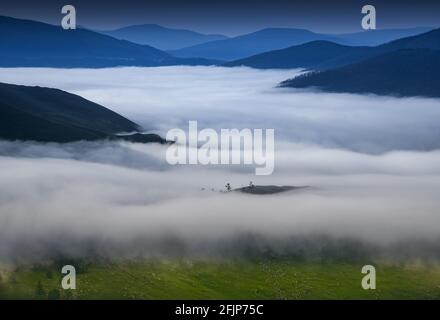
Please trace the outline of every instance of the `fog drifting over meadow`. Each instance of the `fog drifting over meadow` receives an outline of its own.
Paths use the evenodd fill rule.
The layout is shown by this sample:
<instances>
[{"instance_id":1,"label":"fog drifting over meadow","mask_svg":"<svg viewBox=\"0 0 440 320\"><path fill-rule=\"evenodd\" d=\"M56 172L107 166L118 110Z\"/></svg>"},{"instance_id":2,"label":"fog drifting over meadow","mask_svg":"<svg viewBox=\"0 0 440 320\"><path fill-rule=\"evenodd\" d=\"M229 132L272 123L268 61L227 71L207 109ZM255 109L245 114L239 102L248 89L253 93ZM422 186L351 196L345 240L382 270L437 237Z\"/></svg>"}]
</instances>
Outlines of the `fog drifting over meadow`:
<instances>
[{"instance_id":1,"label":"fog drifting over meadow","mask_svg":"<svg viewBox=\"0 0 440 320\"><path fill-rule=\"evenodd\" d=\"M56 87L74 93L101 104L143 125L146 129L165 134L167 130L177 127L186 129L189 120L198 120L200 128L275 128L275 173L270 176L255 176L253 168L238 166L188 166L170 167L164 159L166 146L134 144L125 142L79 142L62 145L25 142L0 142L0 261L44 257L54 254L81 256L89 253L133 255L164 251L215 253L221 247L210 244L229 243L229 248L248 244L239 236L258 235L272 240L263 244L249 243L280 251L299 245L287 239L322 235L344 239L348 238L375 245L385 246L412 239L434 243L440 236L440 200L438 195L440 177L440 99L400 98L304 92L275 88L276 84L299 71L259 71L246 68L168 67L164 68L130 68L91 70L23 69L0 69L0 82ZM306 185L312 187L299 192L260 196L218 192L229 181L234 188L250 182L261 185Z\"/></svg>"}]
</instances>

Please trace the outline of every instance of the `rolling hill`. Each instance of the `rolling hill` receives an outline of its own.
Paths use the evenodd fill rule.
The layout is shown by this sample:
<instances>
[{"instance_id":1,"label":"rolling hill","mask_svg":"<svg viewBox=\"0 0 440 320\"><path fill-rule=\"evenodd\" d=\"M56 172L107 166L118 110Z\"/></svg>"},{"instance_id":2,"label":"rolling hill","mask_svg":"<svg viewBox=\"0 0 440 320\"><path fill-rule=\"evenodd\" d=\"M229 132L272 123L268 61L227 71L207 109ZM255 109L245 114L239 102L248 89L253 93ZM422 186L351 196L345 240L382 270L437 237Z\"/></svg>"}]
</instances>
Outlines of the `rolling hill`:
<instances>
[{"instance_id":1,"label":"rolling hill","mask_svg":"<svg viewBox=\"0 0 440 320\"><path fill-rule=\"evenodd\" d=\"M299 29L277 28L268 28L252 33L224 40L214 41L169 52L178 57L200 57L209 59L226 60L232 60L239 59L267 51L284 48L294 45L308 42L316 40L320 40L337 41L336 37L318 34L307 30Z\"/></svg>"},{"instance_id":2,"label":"rolling hill","mask_svg":"<svg viewBox=\"0 0 440 320\"><path fill-rule=\"evenodd\" d=\"M115 139L121 139L133 141L133 136L137 141L148 142L147 140L156 141L158 136L154 135L134 136L127 135L122 137L116 135L122 132L139 132L142 128L135 123L104 107L78 96L60 90L47 88L22 86L7 84L0 84L0 139L11 140L26 140L50 142L68 142L80 140Z\"/></svg>"},{"instance_id":3,"label":"rolling hill","mask_svg":"<svg viewBox=\"0 0 440 320\"><path fill-rule=\"evenodd\" d=\"M226 63L225 66L240 66L240 65L263 69L276 68L305 68L309 69L322 70L334 68L359 62L363 60L398 50L423 48L436 50L440 48L440 29L437 29L415 36L400 39L375 47L358 47L340 45L336 43L327 41L316 41L280 50L272 51L252 56L247 58Z\"/></svg>"},{"instance_id":4,"label":"rolling hill","mask_svg":"<svg viewBox=\"0 0 440 320\"><path fill-rule=\"evenodd\" d=\"M247 66L260 69L279 69L302 68L319 68L323 63L327 63L341 57L352 56L356 56L356 54L363 54L365 50L371 49L367 47L354 47L341 45L330 41L314 41L308 43L279 50L272 51L252 56L247 58L234 61L223 64L223 65L228 67L239 66Z\"/></svg>"},{"instance_id":5,"label":"rolling hill","mask_svg":"<svg viewBox=\"0 0 440 320\"><path fill-rule=\"evenodd\" d=\"M331 60L325 61L320 64L320 69L326 69L333 68L363 61L364 60L395 51L407 49L425 49L440 50L440 29L435 29L428 32L413 36L395 40L375 47L367 47L362 51L354 51Z\"/></svg>"},{"instance_id":6,"label":"rolling hill","mask_svg":"<svg viewBox=\"0 0 440 320\"><path fill-rule=\"evenodd\" d=\"M349 46L368 46L380 44L393 40L422 33L430 30L430 28L420 27L421 28L401 29L388 29L369 31L365 31L351 34L335 35L315 33L304 29L278 28L271 28L265 29L252 33L224 40L210 42L169 52L179 57L201 57L210 59L225 60L229 61L242 59L262 53L286 48L303 44L314 41L330 41L339 44Z\"/></svg>"},{"instance_id":7,"label":"rolling hill","mask_svg":"<svg viewBox=\"0 0 440 320\"><path fill-rule=\"evenodd\" d=\"M94 68L124 66L159 66L182 65L210 65L219 64L223 61L240 59L264 52L318 40L329 41L347 45L358 39L365 38L367 42L371 42L371 38L383 38L381 31L374 33L364 33L341 36L320 34L301 29L277 28L271 28L262 30L246 35L203 43L177 50L170 50L166 52L146 44L139 44L124 40L120 40L107 35L80 28L73 30L63 30L60 26L50 25L45 23L0 16L0 67L57 67L72 68L79 67ZM168 29L155 25L140 25L108 32L114 36L134 40L143 43L147 43L169 48L182 46L186 43L202 41L214 38L224 38L220 35L204 35L185 30ZM395 35L400 34L396 30Z\"/></svg>"},{"instance_id":8,"label":"rolling hill","mask_svg":"<svg viewBox=\"0 0 440 320\"><path fill-rule=\"evenodd\" d=\"M282 87L305 88L313 87L332 92L363 93L372 93L380 95L411 96L440 97L440 50L420 49L407 49L391 52L362 61L358 63L330 70L318 72L311 72L289 80L284 81L279 85Z\"/></svg>"},{"instance_id":9,"label":"rolling hill","mask_svg":"<svg viewBox=\"0 0 440 320\"><path fill-rule=\"evenodd\" d=\"M415 28L391 29L380 29L364 31L354 33L344 34L338 35L339 38L343 39L344 43L348 45L357 46L376 46L392 41L402 38L413 36L427 32L435 28L433 27L413 27Z\"/></svg>"},{"instance_id":10,"label":"rolling hill","mask_svg":"<svg viewBox=\"0 0 440 320\"><path fill-rule=\"evenodd\" d=\"M122 66L155 66L185 64L212 64L212 62L201 59L178 59L165 52L147 45L141 45L122 40L118 40L109 36L83 29L69 30L64 30L60 27L43 23L0 16L0 67L87 67L92 68Z\"/></svg>"},{"instance_id":11,"label":"rolling hill","mask_svg":"<svg viewBox=\"0 0 440 320\"><path fill-rule=\"evenodd\" d=\"M141 25L131 26L109 31L102 31L100 32L118 39L125 40L136 43L150 45L161 50L176 50L185 47L192 46L212 41L228 39L225 35L209 34L204 34L188 30L167 28L154 24L145 24Z\"/></svg>"}]
</instances>

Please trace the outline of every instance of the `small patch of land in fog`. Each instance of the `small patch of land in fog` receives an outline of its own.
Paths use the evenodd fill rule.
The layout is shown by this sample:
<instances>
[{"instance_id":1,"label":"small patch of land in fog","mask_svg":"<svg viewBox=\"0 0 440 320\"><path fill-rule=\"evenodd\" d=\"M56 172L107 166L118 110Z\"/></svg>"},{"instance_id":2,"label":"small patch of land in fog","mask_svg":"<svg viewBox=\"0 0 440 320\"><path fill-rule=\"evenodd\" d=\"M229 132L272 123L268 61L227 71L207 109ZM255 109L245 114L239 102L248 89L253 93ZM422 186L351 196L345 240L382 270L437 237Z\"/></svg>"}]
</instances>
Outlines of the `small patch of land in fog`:
<instances>
[{"instance_id":1,"label":"small patch of land in fog","mask_svg":"<svg viewBox=\"0 0 440 320\"><path fill-rule=\"evenodd\" d=\"M262 195L267 195L281 193L294 190L301 190L306 188L310 188L307 186L286 186L266 185L253 185L244 187L238 188L233 190L236 191L249 194Z\"/></svg>"}]
</instances>

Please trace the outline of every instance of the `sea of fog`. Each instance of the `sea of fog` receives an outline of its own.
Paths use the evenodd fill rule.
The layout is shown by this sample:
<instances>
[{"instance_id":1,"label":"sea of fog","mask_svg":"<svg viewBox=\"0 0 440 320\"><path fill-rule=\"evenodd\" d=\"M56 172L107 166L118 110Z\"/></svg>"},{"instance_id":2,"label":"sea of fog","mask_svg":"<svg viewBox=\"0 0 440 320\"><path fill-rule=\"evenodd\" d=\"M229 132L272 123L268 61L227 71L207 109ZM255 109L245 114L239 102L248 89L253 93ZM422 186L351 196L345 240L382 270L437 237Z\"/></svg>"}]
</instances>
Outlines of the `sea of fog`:
<instances>
[{"instance_id":1,"label":"sea of fog","mask_svg":"<svg viewBox=\"0 0 440 320\"><path fill-rule=\"evenodd\" d=\"M186 129L190 120L197 120L200 128L276 129L275 170L271 176L255 176L253 168L238 166L169 166L165 160L166 146L136 144L125 142L80 142L67 144L0 141L0 262L42 259L57 255L80 257L88 255L128 256L174 254L224 255L229 253L262 252L296 253L307 248L318 251L334 242L336 247L349 243L356 248L367 246L367 251L389 248L403 256L416 254L438 258L440 233L440 99L402 98L300 91L276 88L279 82L300 73L299 70L257 70L246 68L193 67L162 67L155 68L71 69L0 69L0 82L55 87L84 97L107 107L162 135L172 128ZM259 185L307 185L309 189L274 195L260 196L220 192L228 182L234 187L246 186L250 181Z\"/></svg>"}]
</instances>

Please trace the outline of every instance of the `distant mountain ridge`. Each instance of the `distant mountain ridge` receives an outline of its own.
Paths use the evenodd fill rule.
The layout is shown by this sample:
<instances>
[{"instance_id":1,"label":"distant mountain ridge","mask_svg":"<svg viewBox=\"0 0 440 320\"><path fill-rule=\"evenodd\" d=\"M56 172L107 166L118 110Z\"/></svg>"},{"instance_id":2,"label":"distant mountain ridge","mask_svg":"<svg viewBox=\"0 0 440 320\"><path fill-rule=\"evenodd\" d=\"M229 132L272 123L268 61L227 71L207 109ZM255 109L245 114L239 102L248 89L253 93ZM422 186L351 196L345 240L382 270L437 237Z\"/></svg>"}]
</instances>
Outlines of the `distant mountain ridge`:
<instances>
[{"instance_id":1,"label":"distant mountain ridge","mask_svg":"<svg viewBox=\"0 0 440 320\"><path fill-rule=\"evenodd\" d=\"M284 49L271 51L235 61L224 63L223 66L231 67L238 66L247 66L260 69L279 69L302 68L314 68L321 69L323 64L327 64L335 59L352 54L361 54L366 50L370 50L370 47L354 47L342 45L332 42L319 40L296 46L294 46Z\"/></svg>"},{"instance_id":2,"label":"distant mountain ridge","mask_svg":"<svg viewBox=\"0 0 440 320\"><path fill-rule=\"evenodd\" d=\"M321 34L302 29L282 28L271 28L265 29L252 33L224 40L220 40L172 51L170 53L179 57L186 57L190 56L229 61L235 60L239 60L263 53L282 49L315 41L330 41L340 45L353 46L368 46L382 44L389 41L404 37L413 36L431 30L431 28L425 27L401 29L388 29L367 31L350 34L339 35L335 34Z\"/></svg>"},{"instance_id":3,"label":"distant mountain ridge","mask_svg":"<svg viewBox=\"0 0 440 320\"><path fill-rule=\"evenodd\" d=\"M161 50L175 50L212 41L228 39L228 37L218 34L204 34L188 30L167 28L156 24L144 24L142 25L130 26L108 31L98 31L101 33L120 39L140 44L144 44L152 46Z\"/></svg>"},{"instance_id":4,"label":"distant mountain ridge","mask_svg":"<svg viewBox=\"0 0 440 320\"><path fill-rule=\"evenodd\" d=\"M127 140L134 139L129 135L122 137L117 134L124 132L128 133L142 131L141 126L104 107L78 96L57 89L23 86L0 83L0 139L13 140L27 140L49 142L68 142L82 140L113 139L122 139ZM152 141L156 142L163 141L160 137L153 135L143 136L143 142ZM135 139L142 140L137 135Z\"/></svg>"},{"instance_id":5,"label":"distant mountain ridge","mask_svg":"<svg viewBox=\"0 0 440 320\"><path fill-rule=\"evenodd\" d=\"M340 39L343 39L343 43L347 45L354 46L376 46L396 40L402 38L418 35L435 29L435 27L413 27L415 28L392 29L378 29L358 32L345 34L341 34L337 35Z\"/></svg>"},{"instance_id":6,"label":"distant mountain ridge","mask_svg":"<svg viewBox=\"0 0 440 320\"><path fill-rule=\"evenodd\" d=\"M64 30L59 26L33 21L0 16L0 67L26 67L95 68L125 66L142 66L146 67L180 65L217 65L227 61L240 59L276 49L281 49L314 41L329 41L343 45L349 45L363 38L369 43L380 38L391 37L404 33L420 32L420 28L390 31L380 30L356 34L342 35L333 35L319 34L303 29L279 28L270 28L237 37L223 39L223 35L204 35L192 31L165 28L157 25L143 25L129 27L113 31L122 38L130 36L134 40L144 43L152 43L166 47L179 46L186 42L202 41L213 38L222 38L219 40L211 41L176 50L163 51L147 44L139 44L124 40L120 40L108 35L81 28L74 30Z\"/></svg>"},{"instance_id":7,"label":"distant mountain ridge","mask_svg":"<svg viewBox=\"0 0 440 320\"><path fill-rule=\"evenodd\" d=\"M275 28L268 28L256 32L224 40L214 41L169 52L178 57L201 57L209 59L226 60L234 60L271 50L284 48L296 44L300 44L316 40L320 40L337 41L336 37L329 35L325 35L317 34L307 30L303 29Z\"/></svg>"},{"instance_id":8,"label":"distant mountain ridge","mask_svg":"<svg viewBox=\"0 0 440 320\"><path fill-rule=\"evenodd\" d=\"M440 49L440 29L436 29L419 35L400 39L374 47L358 47L340 45L336 43L327 41L316 41L297 46L293 46L285 49L268 52L242 59L223 64L226 66L246 66L265 69L274 68L302 68L320 70L324 70L360 62L360 61L398 50L407 49L416 49L420 48L437 50Z\"/></svg>"},{"instance_id":9,"label":"distant mountain ridge","mask_svg":"<svg viewBox=\"0 0 440 320\"><path fill-rule=\"evenodd\" d=\"M368 47L355 53L350 51L331 60L319 61L320 65L330 66L344 62L345 64L332 68L318 68L315 61L314 71L280 83L280 87L305 88L317 88L321 90L333 92L362 93L372 93L380 95L408 96L440 97L440 29L436 29L420 35L400 39L375 47ZM298 50L298 48L291 48L291 50Z\"/></svg>"},{"instance_id":10,"label":"distant mountain ridge","mask_svg":"<svg viewBox=\"0 0 440 320\"><path fill-rule=\"evenodd\" d=\"M120 40L88 30L79 28L75 30L63 30L61 27L33 21L0 16L0 67L65 67L69 68L80 67L96 68L103 67L128 66L156 66L184 64L213 64L213 62L202 59L182 59L176 58L165 52L147 45L139 45L124 40Z\"/></svg>"}]
</instances>

